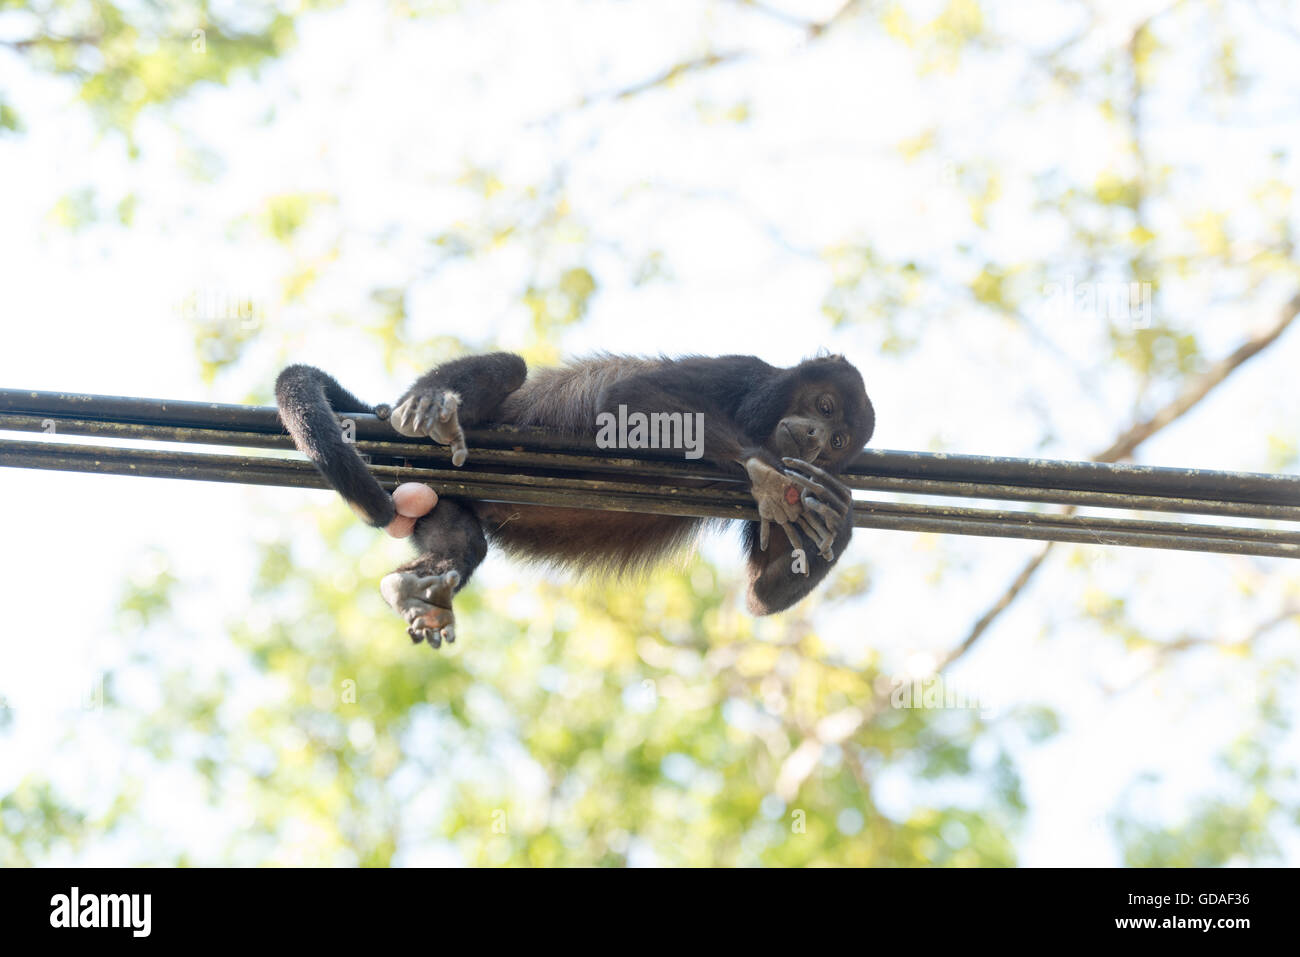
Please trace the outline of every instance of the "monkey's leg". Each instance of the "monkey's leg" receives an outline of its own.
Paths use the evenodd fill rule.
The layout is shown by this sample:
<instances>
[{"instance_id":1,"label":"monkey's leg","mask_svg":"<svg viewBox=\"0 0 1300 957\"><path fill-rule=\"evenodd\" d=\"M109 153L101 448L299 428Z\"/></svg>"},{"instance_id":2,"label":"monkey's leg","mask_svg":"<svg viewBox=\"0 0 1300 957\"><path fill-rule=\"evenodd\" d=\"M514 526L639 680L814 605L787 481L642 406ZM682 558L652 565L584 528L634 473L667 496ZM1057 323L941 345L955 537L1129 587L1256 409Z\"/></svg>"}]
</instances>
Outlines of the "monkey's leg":
<instances>
[{"instance_id":1,"label":"monkey's leg","mask_svg":"<svg viewBox=\"0 0 1300 957\"><path fill-rule=\"evenodd\" d=\"M380 586L382 596L408 624L408 633L414 642L427 641L432 648L439 648L443 640L453 642L456 638L452 598L467 582L486 554L487 543L478 517L462 502L452 499L441 499L433 511L416 521L413 539L422 553L418 557L385 577Z\"/></svg>"},{"instance_id":2,"label":"monkey's leg","mask_svg":"<svg viewBox=\"0 0 1300 957\"><path fill-rule=\"evenodd\" d=\"M468 452L462 428L472 428L487 421L504 399L524 382L528 371L523 359L511 353L492 353L485 355L462 358L440 366L422 376L398 401L391 412L390 422L398 432L411 437L429 436L437 443L452 446L452 463L459 468L466 460Z\"/></svg>"}]
</instances>

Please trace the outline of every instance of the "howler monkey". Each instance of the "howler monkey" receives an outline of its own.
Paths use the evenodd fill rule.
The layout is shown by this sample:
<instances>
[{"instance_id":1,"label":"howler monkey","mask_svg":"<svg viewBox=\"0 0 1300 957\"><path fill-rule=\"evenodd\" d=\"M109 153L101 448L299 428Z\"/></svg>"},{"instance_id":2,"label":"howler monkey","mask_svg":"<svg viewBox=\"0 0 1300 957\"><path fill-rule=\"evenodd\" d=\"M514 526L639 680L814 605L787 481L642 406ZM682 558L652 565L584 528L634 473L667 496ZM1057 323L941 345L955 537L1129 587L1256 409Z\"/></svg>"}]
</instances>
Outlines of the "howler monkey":
<instances>
[{"instance_id":1,"label":"howler monkey","mask_svg":"<svg viewBox=\"0 0 1300 957\"><path fill-rule=\"evenodd\" d=\"M341 433L336 413L376 412L401 433L451 446L453 464L460 467L469 455L462 429L500 424L539 426L566 435L595 437L600 413L702 413L704 459L747 476L761 519L745 523L744 542L748 558L748 609L759 616L786 609L807 594L823 579L851 537L852 492L833 476L870 440L875 416L859 372L841 356L817 357L783 370L750 356L663 358L598 357L528 374L524 361L512 353L494 353L449 361L420 377L391 409L367 406L323 371L307 365L291 365L277 377L276 394L282 421L294 440L329 482L370 525L385 528L398 516L394 504ZM621 570L648 565L690 541L706 519L474 501L449 497L418 519L412 534L420 556L382 579L381 594L406 621L411 638L436 646L455 639L452 599L485 557L489 540L515 556L568 567ZM796 562L801 532L814 547ZM785 532L769 542L772 522Z\"/></svg>"}]
</instances>

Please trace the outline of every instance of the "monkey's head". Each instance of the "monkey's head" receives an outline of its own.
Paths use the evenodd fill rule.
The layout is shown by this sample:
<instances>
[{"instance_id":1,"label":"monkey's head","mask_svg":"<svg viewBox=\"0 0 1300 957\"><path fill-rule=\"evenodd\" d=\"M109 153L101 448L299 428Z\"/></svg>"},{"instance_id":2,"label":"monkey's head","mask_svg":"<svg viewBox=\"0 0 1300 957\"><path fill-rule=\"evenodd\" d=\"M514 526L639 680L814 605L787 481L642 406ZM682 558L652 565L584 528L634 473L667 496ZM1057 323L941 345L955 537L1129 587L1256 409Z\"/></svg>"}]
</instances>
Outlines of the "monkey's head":
<instances>
[{"instance_id":1,"label":"monkey's head","mask_svg":"<svg viewBox=\"0 0 1300 957\"><path fill-rule=\"evenodd\" d=\"M859 453L874 432L874 412L859 371L842 356L836 355L805 360L748 396L742 406L742 416L753 429L753 434L767 436L763 444L778 455L794 457L836 470Z\"/></svg>"}]
</instances>

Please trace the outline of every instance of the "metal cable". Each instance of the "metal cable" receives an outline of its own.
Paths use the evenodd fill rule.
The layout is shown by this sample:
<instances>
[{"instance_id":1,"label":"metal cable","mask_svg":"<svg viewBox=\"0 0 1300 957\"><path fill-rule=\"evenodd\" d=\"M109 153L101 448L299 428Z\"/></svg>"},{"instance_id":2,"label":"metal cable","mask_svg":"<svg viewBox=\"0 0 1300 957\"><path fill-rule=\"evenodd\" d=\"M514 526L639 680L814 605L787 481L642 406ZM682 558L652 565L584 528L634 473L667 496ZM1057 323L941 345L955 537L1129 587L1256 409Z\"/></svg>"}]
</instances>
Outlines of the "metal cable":
<instances>
[{"instance_id":1,"label":"metal cable","mask_svg":"<svg viewBox=\"0 0 1300 957\"><path fill-rule=\"evenodd\" d=\"M1300 476L929 453L867 450L841 476L852 488L917 496L1101 507L1129 512L1173 512L1257 520L1237 525L1097 516L855 499L854 522L858 527L1300 558L1300 530L1262 526L1258 522L1300 522ZM673 450L607 451L586 438L511 427L466 431L472 458L462 469L450 466L448 450L426 440L403 437L373 414L344 414L375 477L388 489L406 481L425 481L443 495L514 503L725 519L754 519L757 512L738 472L701 461L686 461ZM328 486L302 457L279 454L293 449L274 408L22 390L0 390L0 431L47 433L38 441L0 439L0 466L316 488ZM73 443L65 436L262 450L265 454L243 455Z\"/></svg>"}]
</instances>

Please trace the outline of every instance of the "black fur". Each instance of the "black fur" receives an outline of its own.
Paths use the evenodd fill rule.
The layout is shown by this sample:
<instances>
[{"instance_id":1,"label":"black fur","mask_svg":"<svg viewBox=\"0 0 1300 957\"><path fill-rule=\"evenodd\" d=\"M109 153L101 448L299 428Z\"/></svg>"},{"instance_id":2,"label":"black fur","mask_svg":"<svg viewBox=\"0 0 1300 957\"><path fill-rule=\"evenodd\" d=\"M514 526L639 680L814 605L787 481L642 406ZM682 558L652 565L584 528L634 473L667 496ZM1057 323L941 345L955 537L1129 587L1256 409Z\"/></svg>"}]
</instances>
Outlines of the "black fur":
<instances>
[{"instance_id":1,"label":"black fur","mask_svg":"<svg viewBox=\"0 0 1300 957\"><path fill-rule=\"evenodd\" d=\"M336 413L369 413L375 410L344 389L333 377L318 369L305 365L290 365L277 376L275 391L281 419L297 446L317 467L333 487L372 526L383 527L393 520L396 514L391 498L375 480L353 447L345 439Z\"/></svg>"},{"instance_id":2,"label":"black fur","mask_svg":"<svg viewBox=\"0 0 1300 957\"><path fill-rule=\"evenodd\" d=\"M486 423L505 397L519 388L524 383L528 370L523 359L515 354L500 352L477 356L472 356L450 361L421 376L403 395L395 406L414 394L433 392L444 388L460 395L459 417L462 426L472 428Z\"/></svg>"},{"instance_id":3,"label":"black fur","mask_svg":"<svg viewBox=\"0 0 1300 957\"><path fill-rule=\"evenodd\" d=\"M397 402L450 391L458 394L461 427L501 424L541 426L562 434L595 437L597 414L627 406L629 412L704 412L704 458L744 474L744 463L755 458L780 469L782 455L816 456L815 463L833 474L865 445L874 430L874 413L859 372L841 356L819 357L783 370L750 356L699 357L650 359L602 356L528 374L522 359L510 353L497 353L452 361L422 376ZM432 512L418 520L413 537L422 554L398 571L412 578L456 572L462 588L485 555L488 540L518 558L589 571L624 571L647 566L693 540L704 519L442 499ZM336 489L375 525L384 526L394 515L390 498L367 471L354 449L341 439L333 413L369 409L319 369L293 365L280 374L276 390L282 417L298 448L307 454ZM785 609L815 588L834 564L807 547L808 575L791 572L792 545L779 529L764 552L759 547L758 522L749 522L744 532L750 583L748 605L756 615ZM835 528L834 555L841 555L853 531L851 510ZM829 396L834 415L817 411Z\"/></svg>"}]
</instances>

